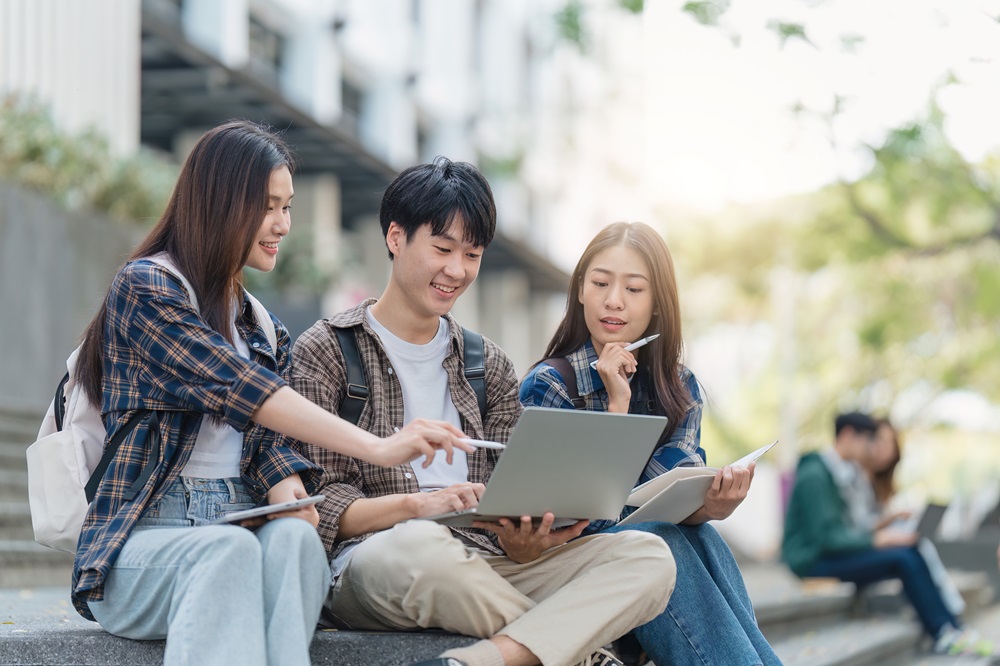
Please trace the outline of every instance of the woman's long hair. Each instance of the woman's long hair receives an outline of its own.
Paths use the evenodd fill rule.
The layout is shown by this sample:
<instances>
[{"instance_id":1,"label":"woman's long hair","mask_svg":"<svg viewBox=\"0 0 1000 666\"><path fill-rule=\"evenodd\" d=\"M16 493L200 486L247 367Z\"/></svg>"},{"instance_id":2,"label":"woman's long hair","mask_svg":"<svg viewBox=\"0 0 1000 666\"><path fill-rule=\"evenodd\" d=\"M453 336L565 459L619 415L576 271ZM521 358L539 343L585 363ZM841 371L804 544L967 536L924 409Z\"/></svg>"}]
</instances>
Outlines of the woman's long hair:
<instances>
[{"instance_id":1,"label":"woman's long hair","mask_svg":"<svg viewBox=\"0 0 1000 666\"><path fill-rule=\"evenodd\" d=\"M901 450L899 433L887 418L875 419L879 427L886 427L891 431L894 448L894 454L889 464L881 470L872 470L872 484L878 507L884 507L896 490L894 477L895 471L901 459Z\"/></svg>"},{"instance_id":2,"label":"woman's long hair","mask_svg":"<svg viewBox=\"0 0 1000 666\"><path fill-rule=\"evenodd\" d=\"M545 352L544 358L568 355L583 346L591 336L584 317L584 309L579 299L585 276L595 256L607 249L620 246L634 250L644 259L648 267L653 295L653 317L643 337L657 333L661 336L639 351L639 363L649 368L654 390L659 404L669 421L668 429L671 433L691 406L692 397L678 375L683 349L682 330L679 303L673 264L667 245L659 234L646 224L619 222L605 227L590 243L582 255L572 274L568 291L566 312Z\"/></svg>"},{"instance_id":3,"label":"woman's long hair","mask_svg":"<svg viewBox=\"0 0 1000 666\"><path fill-rule=\"evenodd\" d=\"M242 288L242 271L267 212L270 176L274 170L283 167L294 170L293 158L286 143L265 127L243 120L227 122L209 131L198 140L184 164L164 213L155 227L131 254L127 261L132 261L165 251L194 288L201 316L215 330L232 343L230 315ZM103 357L108 296L85 332L75 375L93 404L100 405L102 400Z\"/></svg>"}]
</instances>

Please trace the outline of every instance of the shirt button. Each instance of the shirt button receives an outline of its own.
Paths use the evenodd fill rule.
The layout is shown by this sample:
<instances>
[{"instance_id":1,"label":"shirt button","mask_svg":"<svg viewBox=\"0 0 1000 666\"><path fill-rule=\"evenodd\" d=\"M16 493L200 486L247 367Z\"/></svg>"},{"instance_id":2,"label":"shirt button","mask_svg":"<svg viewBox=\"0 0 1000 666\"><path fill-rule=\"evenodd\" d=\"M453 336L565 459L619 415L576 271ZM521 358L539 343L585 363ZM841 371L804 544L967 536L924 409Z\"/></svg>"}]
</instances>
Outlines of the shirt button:
<instances>
[{"instance_id":1,"label":"shirt button","mask_svg":"<svg viewBox=\"0 0 1000 666\"><path fill-rule=\"evenodd\" d=\"M387 371L389 375L395 374L392 368L390 366Z\"/></svg>"},{"instance_id":2,"label":"shirt button","mask_svg":"<svg viewBox=\"0 0 1000 666\"><path fill-rule=\"evenodd\" d=\"M408 479L412 478L412 474L413 473L408 472L404 473L404 478Z\"/></svg>"},{"instance_id":3,"label":"shirt button","mask_svg":"<svg viewBox=\"0 0 1000 666\"><path fill-rule=\"evenodd\" d=\"M259 342L255 342L251 345L255 348L259 348L260 347L260 343Z\"/></svg>"}]
</instances>

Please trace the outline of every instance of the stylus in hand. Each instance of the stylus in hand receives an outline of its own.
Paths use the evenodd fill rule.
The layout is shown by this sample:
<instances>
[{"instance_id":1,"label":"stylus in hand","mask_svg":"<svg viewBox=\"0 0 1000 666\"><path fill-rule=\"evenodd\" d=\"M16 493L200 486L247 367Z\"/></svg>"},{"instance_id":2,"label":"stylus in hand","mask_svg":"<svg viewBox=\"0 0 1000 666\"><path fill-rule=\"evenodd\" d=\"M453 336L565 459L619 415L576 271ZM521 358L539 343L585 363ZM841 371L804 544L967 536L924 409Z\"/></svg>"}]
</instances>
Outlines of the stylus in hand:
<instances>
[{"instance_id":1,"label":"stylus in hand","mask_svg":"<svg viewBox=\"0 0 1000 666\"><path fill-rule=\"evenodd\" d=\"M624 347L624 351L631 351L639 348L651 342L660 336L660 334L653 334L653 335L643 338ZM597 361L589 363L592 369L596 369Z\"/></svg>"},{"instance_id":2,"label":"stylus in hand","mask_svg":"<svg viewBox=\"0 0 1000 666\"><path fill-rule=\"evenodd\" d=\"M462 438L458 441L479 448L493 449L502 450L506 448L505 444L499 442L484 440L469 438Z\"/></svg>"}]
</instances>

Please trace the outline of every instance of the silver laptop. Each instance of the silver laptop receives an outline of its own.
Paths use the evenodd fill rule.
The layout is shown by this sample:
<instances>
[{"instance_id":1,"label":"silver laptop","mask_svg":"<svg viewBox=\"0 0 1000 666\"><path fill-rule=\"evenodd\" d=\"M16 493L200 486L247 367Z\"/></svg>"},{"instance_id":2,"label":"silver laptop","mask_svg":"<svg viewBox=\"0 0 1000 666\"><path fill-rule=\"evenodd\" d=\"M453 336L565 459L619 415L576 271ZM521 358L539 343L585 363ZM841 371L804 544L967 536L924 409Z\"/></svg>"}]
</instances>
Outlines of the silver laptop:
<instances>
[{"instance_id":1,"label":"silver laptop","mask_svg":"<svg viewBox=\"0 0 1000 666\"><path fill-rule=\"evenodd\" d=\"M548 511L556 515L556 527L569 525L579 520L615 519L619 516L625 501L653 452L668 422L665 417L529 407L522 413L476 508L435 516L428 518L450 526L467 527L474 521L496 522L501 517L516 518L526 515L539 519Z\"/></svg>"}]
</instances>

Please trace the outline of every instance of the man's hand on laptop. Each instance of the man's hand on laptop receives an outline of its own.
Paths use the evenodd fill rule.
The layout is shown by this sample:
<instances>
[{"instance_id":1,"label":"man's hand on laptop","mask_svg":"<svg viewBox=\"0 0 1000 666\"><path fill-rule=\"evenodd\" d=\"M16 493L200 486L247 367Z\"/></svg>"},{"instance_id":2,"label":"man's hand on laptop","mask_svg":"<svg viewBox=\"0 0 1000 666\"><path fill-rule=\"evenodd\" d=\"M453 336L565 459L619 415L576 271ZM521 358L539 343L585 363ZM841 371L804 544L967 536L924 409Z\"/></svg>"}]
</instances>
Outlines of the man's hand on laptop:
<instances>
[{"instance_id":1,"label":"man's hand on laptop","mask_svg":"<svg viewBox=\"0 0 1000 666\"><path fill-rule=\"evenodd\" d=\"M540 522L536 526L530 516L522 516L519 523L507 518L501 518L498 523L477 521L473 523L474 527L485 529L498 535L501 546L509 558L518 563L526 563L535 560L548 549L564 544L580 535L590 521L583 520L559 530L551 530L556 516L550 512L544 514Z\"/></svg>"},{"instance_id":2,"label":"man's hand on laptop","mask_svg":"<svg viewBox=\"0 0 1000 666\"><path fill-rule=\"evenodd\" d=\"M469 509L476 507L485 489L485 484L467 482L428 492L413 493L409 496L414 504L413 510L415 517L421 518Z\"/></svg>"}]
</instances>

